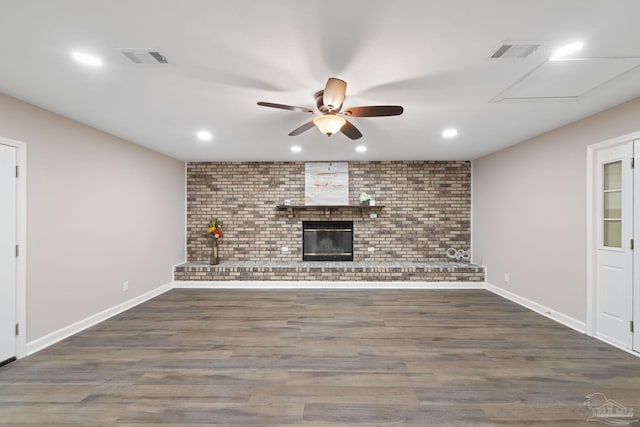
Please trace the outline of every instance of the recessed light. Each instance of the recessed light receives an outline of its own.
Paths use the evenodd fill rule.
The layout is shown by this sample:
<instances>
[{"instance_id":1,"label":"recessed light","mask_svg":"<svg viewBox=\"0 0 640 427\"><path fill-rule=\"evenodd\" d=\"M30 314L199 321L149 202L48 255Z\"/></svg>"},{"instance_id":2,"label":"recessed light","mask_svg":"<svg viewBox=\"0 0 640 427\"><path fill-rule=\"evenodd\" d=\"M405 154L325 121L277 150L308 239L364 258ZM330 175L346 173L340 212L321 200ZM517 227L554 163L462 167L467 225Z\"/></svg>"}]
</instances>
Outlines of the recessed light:
<instances>
[{"instance_id":1,"label":"recessed light","mask_svg":"<svg viewBox=\"0 0 640 427\"><path fill-rule=\"evenodd\" d=\"M302 148L300 146L294 145L296 146L291 146L290 148L291 152L297 153L302 151Z\"/></svg>"},{"instance_id":2,"label":"recessed light","mask_svg":"<svg viewBox=\"0 0 640 427\"><path fill-rule=\"evenodd\" d=\"M101 59L93 55L88 54L83 52L76 51L71 53L72 58L81 63L87 65L94 67L100 67L103 63Z\"/></svg>"},{"instance_id":3,"label":"recessed light","mask_svg":"<svg viewBox=\"0 0 640 427\"><path fill-rule=\"evenodd\" d=\"M363 145L359 145L361 146L358 146L354 149L358 152L365 152L367 151L367 147Z\"/></svg>"},{"instance_id":4,"label":"recessed light","mask_svg":"<svg viewBox=\"0 0 640 427\"><path fill-rule=\"evenodd\" d=\"M551 55L550 60L554 60L561 59L576 52L580 50L584 47L584 42L574 42L563 46L555 50Z\"/></svg>"},{"instance_id":5,"label":"recessed light","mask_svg":"<svg viewBox=\"0 0 640 427\"><path fill-rule=\"evenodd\" d=\"M214 136L210 133L212 132L202 130L196 133L197 138L203 141L208 141L212 139L213 137Z\"/></svg>"},{"instance_id":6,"label":"recessed light","mask_svg":"<svg viewBox=\"0 0 640 427\"><path fill-rule=\"evenodd\" d=\"M449 129L445 129L442 133L442 136L445 138L452 138L458 135L458 131L456 129L450 128Z\"/></svg>"}]
</instances>

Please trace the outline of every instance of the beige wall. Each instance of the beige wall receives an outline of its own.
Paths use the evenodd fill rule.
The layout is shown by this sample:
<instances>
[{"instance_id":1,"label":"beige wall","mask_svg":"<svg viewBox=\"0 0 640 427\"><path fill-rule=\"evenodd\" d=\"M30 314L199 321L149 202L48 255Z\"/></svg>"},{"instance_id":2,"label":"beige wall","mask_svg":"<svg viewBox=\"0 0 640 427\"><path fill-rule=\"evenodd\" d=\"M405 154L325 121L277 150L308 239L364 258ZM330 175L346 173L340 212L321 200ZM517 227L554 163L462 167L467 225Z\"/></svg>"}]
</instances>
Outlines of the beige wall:
<instances>
[{"instance_id":1,"label":"beige wall","mask_svg":"<svg viewBox=\"0 0 640 427\"><path fill-rule=\"evenodd\" d=\"M29 342L172 281L172 265L184 261L184 163L141 147L7 96L0 94L0 136L24 142L27 146L27 242L28 248L27 271L27 338ZM122 292L123 281L129 281L129 292Z\"/></svg>"},{"instance_id":2,"label":"beige wall","mask_svg":"<svg viewBox=\"0 0 640 427\"><path fill-rule=\"evenodd\" d=\"M580 321L586 322L586 154L588 145L640 130L640 97L624 104L474 161L473 166L473 214L472 235L474 261L487 267L487 282ZM505 283L505 273L509 273L510 281Z\"/></svg>"}]
</instances>

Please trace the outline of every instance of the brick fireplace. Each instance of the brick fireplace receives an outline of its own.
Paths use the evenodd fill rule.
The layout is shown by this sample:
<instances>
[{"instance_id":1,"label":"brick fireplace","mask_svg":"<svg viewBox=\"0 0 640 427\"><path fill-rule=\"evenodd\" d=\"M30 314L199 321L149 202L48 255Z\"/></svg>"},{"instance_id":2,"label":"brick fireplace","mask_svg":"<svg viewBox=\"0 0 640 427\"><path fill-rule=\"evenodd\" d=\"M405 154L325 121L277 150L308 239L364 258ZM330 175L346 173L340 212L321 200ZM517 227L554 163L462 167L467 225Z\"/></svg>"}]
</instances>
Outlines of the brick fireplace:
<instances>
[{"instance_id":1,"label":"brick fireplace","mask_svg":"<svg viewBox=\"0 0 640 427\"><path fill-rule=\"evenodd\" d=\"M205 233L206 224L215 217L224 222L224 237L220 242L221 266L226 262L302 262L303 238L302 222L307 221L353 221L353 262L420 262L427 263L450 262L445 253L448 248L470 249L471 165L466 161L384 161L379 162L349 162L349 203L356 206L359 202L358 197L361 192L369 193L384 207L376 211L377 218L371 218L368 211L361 212L356 209L308 209L295 212L276 209L286 198L294 205L304 205L304 162L261 162L187 163L187 261L191 263L207 263L209 256L209 240Z\"/></svg>"}]
</instances>

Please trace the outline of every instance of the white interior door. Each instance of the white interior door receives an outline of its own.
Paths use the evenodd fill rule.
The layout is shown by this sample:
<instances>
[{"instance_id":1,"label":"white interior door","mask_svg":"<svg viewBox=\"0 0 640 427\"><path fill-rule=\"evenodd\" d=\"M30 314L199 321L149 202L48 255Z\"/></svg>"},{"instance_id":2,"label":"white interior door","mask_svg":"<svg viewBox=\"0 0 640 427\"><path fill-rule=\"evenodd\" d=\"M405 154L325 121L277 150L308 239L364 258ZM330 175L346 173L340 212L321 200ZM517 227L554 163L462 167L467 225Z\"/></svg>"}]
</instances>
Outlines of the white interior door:
<instances>
[{"instance_id":1,"label":"white interior door","mask_svg":"<svg viewBox=\"0 0 640 427\"><path fill-rule=\"evenodd\" d=\"M16 275L17 262L16 257L17 227L17 181L16 177L17 151L15 147L0 144L0 363L16 357L16 337L15 333L16 317L16 292L17 288Z\"/></svg>"},{"instance_id":2,"label":"white interior door","mask_svg":"<svg viewBox=\"0 0 640 427\"><path fill-rule=\"evenodd\" d=\"M633 253L634 260L633 265L634 275L633 279L634 283L633 288L633 312L634 328L633 335L633 350L640 352L640 246ZM634 142L634 159L635 163L633 183L634 187L633 207L634 215L634 241L640 244L640 139Z\"/></svg>"},{"instance_id":3,"label":"white interior door","mask_svg":"<svg viewBox=\"0 0 640 427\"><path fill-rule=\"evenodd\" d=\"M596 159L597 183L596 187L597 248L596 324L595 332L596 336L621 347L631 349L633 335L630 328L633 317L633 252L631 248L631 239L633 235L633 170L631 164L633 153L633 143L629 142L609 148L598 150Z\"/></svg>"}]
</instances>

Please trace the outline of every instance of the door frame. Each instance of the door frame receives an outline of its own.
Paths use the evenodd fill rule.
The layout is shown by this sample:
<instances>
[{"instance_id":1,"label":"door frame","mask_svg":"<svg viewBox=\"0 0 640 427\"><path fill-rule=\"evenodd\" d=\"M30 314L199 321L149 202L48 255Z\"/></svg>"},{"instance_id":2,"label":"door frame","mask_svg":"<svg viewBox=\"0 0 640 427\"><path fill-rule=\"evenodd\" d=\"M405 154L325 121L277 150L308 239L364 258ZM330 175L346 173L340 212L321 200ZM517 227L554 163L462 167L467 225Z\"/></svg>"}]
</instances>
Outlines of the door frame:
<instances>
[{"instance_id":1,"label":"door frame","mask_svg":"<svg viewBox=\"0 0 640 427\"><path fill-rule=\"evenodd\" d=\"M596 166L597 154L599 150L610 148L617 145L640 139L640 132L634 132L587 146L587 156L586 167L587 175L586 198L586 274L586 333L590 336L595 336L595 324L597 304L596 298L597 292L597 269L596 254L598 246L597 237L597 230L598 224L596 220L597 216L596 212L598 199L597 188L598 170ZM624 349L623 350L630 352L630 350Z\"/></svg>"},{"instance_id":2,"label":"door frame","mask_svg":"<svg viewBox=\"0 0 640 427\"><path fill-rule=\"evenodd\" d=\"M17 180L17 224L17 243L19 246L19 256L17 257L16 274L16 320L19 325L19 333L16 338L16 358L21 358L26 356L27 328L26 272L27 260L27 241L26 237L27 225L26 223L27 217L27 148L26 143L6 138L0 136L0 144L15 147L17 152L17 163L19 170L19 176Z\"/></svg>"}]
</instances>

